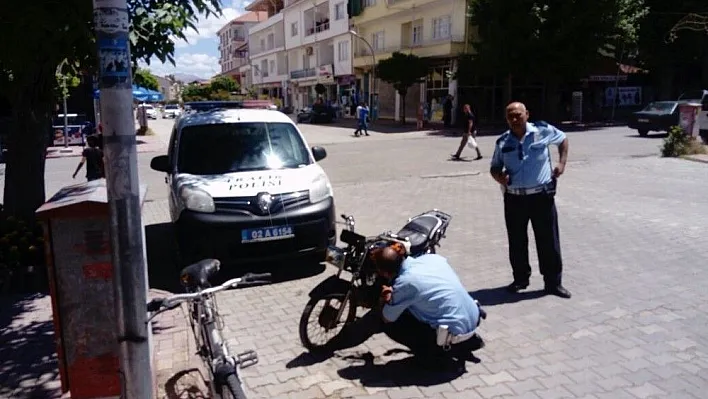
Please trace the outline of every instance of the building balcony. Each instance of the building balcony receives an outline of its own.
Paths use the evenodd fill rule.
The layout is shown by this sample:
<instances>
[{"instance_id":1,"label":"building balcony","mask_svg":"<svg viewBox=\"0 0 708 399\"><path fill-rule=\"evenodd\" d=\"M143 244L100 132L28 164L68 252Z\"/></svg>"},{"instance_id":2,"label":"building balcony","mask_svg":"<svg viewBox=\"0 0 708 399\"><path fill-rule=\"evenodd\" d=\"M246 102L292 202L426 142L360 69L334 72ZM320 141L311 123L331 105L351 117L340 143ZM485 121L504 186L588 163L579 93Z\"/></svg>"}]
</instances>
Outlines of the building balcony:
<instances>
[{"instance_id":1,"label":"building balcony","mask_svg":"<svg viewBox=\"0 0 708 399\"><path fill-rule=\"evenodd\" d=\"M315 23L315 27L313 28L306 29L305 33L305 37L311 36L317 33L319 33L327 31L330 29L330 25L329 20L326 20L326 21Z\"/></svg>"},{"instance_id":2,"label":"building balcony","mask_svg":"<svg viewBox=\"0 0 708 399\"><path fill-rule=\"evenodd\" d=\"M248 31L249 36L252 36L257 33L269 28L278 23L283 21L283 12L278 12L278 13L270 17L266 20L252 26ZM244 41L248 41L247 37Z\"/></svg>"},{"instance_id":3,"label":"building balcony","mask_svg":"<svg viewBox=\"0 0 708 399\"><path fill-rule=\"evenodd\" d=\"M307 68L305 69L295 70L290 72L290 79L298 79L311 78L316 76L317 72L316 68Z\"/></svg>"},{"instance_id":4,"label":"building balcony","mask_svg":"<svg viewBox=\"0 0 708 399\"><path fill-rule=\"evenodd\" d=\"M305 28L304 35L306 37L329 30L330 28L329 2L325 2L304 11L303 12L303 24Z\"/></svg>"},{"instance_id":5,"label":"building balcony","mask_svg":"<svg viewBox=\"0 0 708 399\"><path fill-rule=\"evenodd\" d=\"M453 35L443 38L429 38L413 42L396 44L398 45L387 46L383 48L374 48L374 54L384 54L399 51L416 50L414 49L449 43L464 43L464 37ZM361 42L355 52L355 57L371 56L371 49Z\"/></svg>"}]
</instances>

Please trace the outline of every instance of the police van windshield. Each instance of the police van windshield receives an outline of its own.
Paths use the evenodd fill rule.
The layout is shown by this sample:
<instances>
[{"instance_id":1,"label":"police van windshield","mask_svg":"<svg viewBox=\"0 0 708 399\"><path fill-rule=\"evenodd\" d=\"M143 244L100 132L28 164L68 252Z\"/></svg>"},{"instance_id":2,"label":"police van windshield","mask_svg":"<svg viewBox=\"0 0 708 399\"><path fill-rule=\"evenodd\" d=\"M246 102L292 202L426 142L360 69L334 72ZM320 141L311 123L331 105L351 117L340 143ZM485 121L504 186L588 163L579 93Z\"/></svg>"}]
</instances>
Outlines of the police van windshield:
<instances>
[{"instance_id":1,"label":"police van windshield","mask_svg":"<svg viewBox=\"0 0 708 399\"><path fill-rule=\"evenodd\" d=\"M185 127L181 132L177 162L178 172L199 175L210 175L249 171L297 168L311 163L309 152L295 127L287 123L226 123L222 124L211 124Z\"/></svg>"}]
</instances>

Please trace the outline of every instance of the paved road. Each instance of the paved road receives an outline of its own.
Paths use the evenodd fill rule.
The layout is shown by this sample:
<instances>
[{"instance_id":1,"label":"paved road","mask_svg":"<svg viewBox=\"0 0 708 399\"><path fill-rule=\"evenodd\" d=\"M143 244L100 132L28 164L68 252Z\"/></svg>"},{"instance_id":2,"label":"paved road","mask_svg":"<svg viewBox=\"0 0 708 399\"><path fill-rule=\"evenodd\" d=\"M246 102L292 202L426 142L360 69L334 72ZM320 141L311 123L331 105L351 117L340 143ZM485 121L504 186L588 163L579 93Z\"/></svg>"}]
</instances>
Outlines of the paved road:
<instances>
[{"instance_id":1,"label":"paved road","mask_svg":"<svg viewBox=\"0 0 708 399\"><path fill-rule=\"evenodd\" d=\"M467 364L467 372L460 376L423 374L410 367L403 354L386 354L397 346L382 335L370 339L366 344L319 363L302 352L297 336L297 324L309 290L333 271L272 285L222 293L218 298L231 348L257 348L262 362L244 371L244 380L254 397L331 398L361 397L382 398L442 397L457 398L523 397L528 398L703 398L708 387L708 301L706 260L708 256L708 192L706 164L657 157L660 140L636 137L624 127L569 134L572 154L557 197L566 270L565 283L575 296L570 300L539 296L542 281L535 271L530 292L513 298L498 290L510 281L500 191L487 175L488 158L481 162L452 162L447 160L459 139L416 133L353 138L349 129L304 126L310 144L325 144L330 156L322 162L333 183L338 211L355 214L360 231L371 233L400 227L407 217L431 208L440 208L455 216L440 252L450 260L469 289L487 308L490 317L481 329L488 346L477 354L481 362ZM150 154L140 154L141 181L151 185L144 214L148 229L148 242L154 242L167 218L162 176L147 169ZM61 186L77 161L61 159L48 162L48 188ZM479 141L484 154L488 156L494 137L482 137ZM180 368L166 365L158 372L177 374ZM291 263L287 268L306 269L306 265Z\"/></svg>"}]
</instances>

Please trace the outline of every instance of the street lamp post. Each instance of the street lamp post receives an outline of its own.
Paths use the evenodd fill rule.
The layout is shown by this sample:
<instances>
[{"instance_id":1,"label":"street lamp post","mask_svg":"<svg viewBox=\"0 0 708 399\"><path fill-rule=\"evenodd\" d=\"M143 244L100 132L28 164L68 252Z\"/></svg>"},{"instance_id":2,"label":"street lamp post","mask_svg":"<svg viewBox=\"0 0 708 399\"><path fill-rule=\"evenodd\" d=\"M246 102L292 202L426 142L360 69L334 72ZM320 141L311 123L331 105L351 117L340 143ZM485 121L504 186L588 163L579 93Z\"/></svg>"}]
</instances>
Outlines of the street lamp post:
<instances>
[{"instance_id":1,"label":"street lamp post","mask_svg":"<svg viewBox=\"0 0 708 399\"><path fill-rule=\"evenodd\" d=\"M371 72L372 78L370 98L369 105L370 103L373 109L374 104L373 101L374 97L374 93L376 89L376 80L375 75L376 61L373 47L367 40L356 32L350 29L349 33L364 42L368 47L371 53L372 59L372 68ZM372 120L374 119L372 115Z\"/></svg>"}]
</instances>

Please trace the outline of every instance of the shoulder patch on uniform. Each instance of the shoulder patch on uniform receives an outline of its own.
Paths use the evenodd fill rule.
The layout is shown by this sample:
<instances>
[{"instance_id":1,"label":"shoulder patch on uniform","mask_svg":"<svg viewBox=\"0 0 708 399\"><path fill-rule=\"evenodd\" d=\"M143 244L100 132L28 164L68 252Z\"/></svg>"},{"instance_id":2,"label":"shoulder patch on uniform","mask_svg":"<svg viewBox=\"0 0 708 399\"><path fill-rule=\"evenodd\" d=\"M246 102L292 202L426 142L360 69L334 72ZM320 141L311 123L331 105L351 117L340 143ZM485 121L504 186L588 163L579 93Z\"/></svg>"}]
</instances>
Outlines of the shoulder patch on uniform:
<instances>
[{"instance_id":1,"label":"shoulder patch on uniform","mask_svg":"<svg viewBox=\"0 0 708 399\"><path fill-rule=\"evenodd\" d=\"M504 132L500 137L499 136L495 143L498 144L499 144L508 137L508 132Z\"/></svg>"},{"instance_id":2,"label":"shoulder patch on uniform","mask_svg":"<svg viewBox=\"0 0 708 399\"><path fill-rule=\"evenodd\" d=\"M543 121L537 121L533 123L534 126L541 127L547 127L549 126L547 122Z\"/></svg>"}]
</instances>

